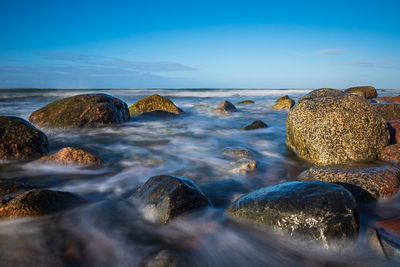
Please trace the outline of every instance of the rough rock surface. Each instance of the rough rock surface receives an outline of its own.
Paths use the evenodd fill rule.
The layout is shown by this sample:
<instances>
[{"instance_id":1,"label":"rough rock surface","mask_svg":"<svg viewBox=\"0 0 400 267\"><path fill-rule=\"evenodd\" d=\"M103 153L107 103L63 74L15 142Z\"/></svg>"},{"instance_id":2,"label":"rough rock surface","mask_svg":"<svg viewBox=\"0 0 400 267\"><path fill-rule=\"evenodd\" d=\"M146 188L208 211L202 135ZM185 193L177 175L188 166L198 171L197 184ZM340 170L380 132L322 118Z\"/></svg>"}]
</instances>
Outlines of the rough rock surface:
<instances>
[{"instance_id":1,"label":"rough rock surface","mask_svg":"<svg viewBox=\"0 0 400 267\"><path fill-rule=\"evenodd\" d=\"M358 86L360 87L355 87L349 88L345 90L346 93L355 94L361 96L366 99L370 99L375 98L378 96L376 89L372 86Z\"/></svg>"},{"instance_id":2,"label":"rough rock surface","mask_svg":"<svg viewBox=\"0 0 400 267\"><path fill-rule=\"evenodd\" d=\"M154 115L158 116L167 115L179 115L184 112L176 106L173 102L168 99L157 94L155 94L140 100L136 103L129 107L129 112L132 117L144 115Z\"/></svg>"},{"instance_id":3,"label":"rough rock surface","mask_svg":"<svg viewBox=\"0 0 400 267\"><path fill-rule=\"evenodd\" d=\"M228 215L240 221L254 223L258 225L268 227L286 232L293 236L319 241L325 245L329 245L336 240L340 240L356 236L359 228L359 222L357 204L351 193L341 186L319 182L290 182L270 187L262 188L242 197L233 203L227 210Z\"/></svg>"},{"instance_id":4,"label":"rough rock surface","mask_svg":"<svg viewBox=\"0 0 400 267\"><path fill-rule=\"evenodd\" d=\"M382 149L378 156L379 159L384 161L391 162L396 164L400 163L400 143L395 144L391 145L390 145Z\"/></svg>"},{"instance_id":5,"label":"rough rock surface","mask_svg":"<svg viewBox=\"0 0 400 267\"><path fill-rule=\"evenodd\" d=\"M254 104L255 102L251 100L243 100L245 101L241 101L235 104L239 105Z\"/></svg>"},{"instance_id":6,"label":"rough rock surface","mask_svg":"<svg viewBox=\"0 0 400 267\"><path fill-rule=\"evenodd\" d=\"M47 156L40 158L40 161L44 162L53 163L60 165L70 165L93 166L99 166L104 162L101 158L83 150L78 149L69 147L62 149L55 154Z\"/></svg>"},{"instance_id":7,"label":"rough rock surface","mask_svg":"<svg viewBox=\"0 0 400 267\"><path fill-rule=\"evenodd\" d=\"M130 120L129 111L126 103L119 99L106 94L84 94L58 100L47 105L31 114L29 121L36 126L41 128L52 127L58 127L62 128L69 127L95 127L128 121Z\"/></svg>"},{"instance_id":8,"label":"rough rock surface","mask_svg":"<svg viewBox=\"0 0 400 267\"><path fill-rule=\"evenodd\" d=\"M320 89L312 92L301 99L297 104L289 113L287 119L287 136L286 143L289 148L296 152L299 157L319 165L338 164L347 163L353 161L359 161L374 160L382 148L388 145L390 137L385 120L375 112L367 102L359 96L345 93L339 90L327 89Z\"/></svg>"},{"instance_id":9,"label":"rough rock surface","mask_svg":"<svg viewBox=\"0 0 400 267\"><path fill-rule=\"evenodd\" d=\"M286 95L282 97L281 97L276 100L276 104L271 107L271 109L276 110L289 110L295 105L295 101L288 96Z\"/></svg>"},{"instance_id":10,"label":"rough rock surface","mask_svg":"<svg viewBox=\"0 0 400 267\"><path fill-rule=\"evenodd\" d=\"M252 122L250 125L246 126L243 128L241 129L245 131L251 130L254 130L263 128L267 128L268 126L268 125L264 123L264 122L260 120L255 120L257 121Z\"/></svg>"},{"instance_id":11,"label":"rough rock surface","mask_svg":"<svg viewBox=\"0 0 400 267\"><path fill-rule=\"evenodd\" d=\"M393 103L400 103L400 95L393 97L383 97L383 98L386 102Z\"/></svg>"},{"instance_id":12,"label":"rough rock surface","mask_svg":"<svg viewBox=\"0 0 400 267\"><path fill-rule=\"evenodd\" d=\"M390 135L390 143L393 144L400 143L400 120L395 120L387 122L388 126L388 128Z\"/></svg>"},{"instance_id":13,"label":"rough rock surface","mask_svg":"<svg viewBox=\"0 0 400 267\"><path fill-rule=\"evenodd\" d=\"M44 189L39 189L34 186L19 183L7 180L2 180L0 183L0 196L1 200L0 205L0 218L13 218L31 216L39 216L63 210L74 206L83 203L83 199L71 193Z\"/></svg>"},{"instance_id":14,"label":"rough rock surface","mask_svg":"<svg viewBox=\"0 0 400 267\"><path fill-rule=\"evenodd\" d=\"M132 201L139 200L144 206L144 212L146 217L150 220L159 224L164 224L181 214L199 208L210 206L209 200L191 180L185 178L181 178L165 175L157 176L152 177L143 185L137 190L131 198Z\"/></svg>"},{"instance_id":15,"label":"rough rock surface","mask_svg":"<svg viewBox=\"0 0 400 267\"><path fill-rule=\"evenodd\" d=\"M362 202L366 202L375 200L379 198L388 198L396 194L400 185L400 169L391 167L373 167L371 168L355 169L323 168L311 168L301 173L298 178L301 180L312 181L319 181L340 184L353 194L357 201Z\"/></svg>"},{"instance_id":16,"label":"rough rock surface","mask_svg":"<svg viewBox=\"0 0 400 267\"><path fill-rule=\"evenodd\" d=\"M48 140L45 134L37 129L28 122L20 118L12 117L0 116L0 160L25 160L38 158L48 152Z\"/></svg>"},{"instance_id":17,"label":"rough rock surface","mask_svg":"<svg viewBox=\"0 0 400 267\"><path fill-rule=\"evenodd\" d=\"M399 120L400 118L400 104L392 103L372 103L371 106L375 111L383 117L386 121Z\"/></svg>"},{"instance_id":18,"label":"rough rock surface","mask_svg":"<svg viewBox=\"0 0 400 267\"><path fill-rule=\"evenodd\" d=\"M215 113L226 114L234 112L237 112L237 110L235 106L230 102L225 100L226 101L221 102L214 111Z\"/></svg>"}]
</instances>

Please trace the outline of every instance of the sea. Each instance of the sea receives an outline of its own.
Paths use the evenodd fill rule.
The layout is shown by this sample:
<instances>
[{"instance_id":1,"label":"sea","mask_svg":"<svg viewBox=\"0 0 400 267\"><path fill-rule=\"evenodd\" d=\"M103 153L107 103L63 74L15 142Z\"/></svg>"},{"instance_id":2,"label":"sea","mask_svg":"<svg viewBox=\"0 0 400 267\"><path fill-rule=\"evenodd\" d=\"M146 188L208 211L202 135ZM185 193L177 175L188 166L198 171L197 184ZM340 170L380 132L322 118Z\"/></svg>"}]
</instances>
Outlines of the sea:
<instances>
[{"instance_id":1,"label":"sea","mask_svg":"<svg viewBox=\"0 0 400 267\"><path fill-rule=\"evenodd\" d=\"M20 117L27 120L32 112L56 100L81 94L96 93L109 94L126 102L129 106L150 95L157 94L168 98L184 111L184 115L174 118L139 118L113 126L87 129L44 129L49 141L49 153L54 153L64 147L79 148L101 157L105 163L102 168L67 167L35 162L0 162L0 178L14 179L21 182L41 185L54 190L73 192L89 200L85 205L47 216L0 221L0 266L145 266L154 258L173 261L180 266L398 266L398 261L386 259L384 255L370 248L371 225L379 218L400 213L400 197L389 200L382 200L360 207L361 225L359 238L335 248L326 248L253 226L236 223L225 216L225 209L232 201L245 194L260 188L295 180L299 173L309 168L310 164L300 160L286 149L286 123L287 111L276 111L269 109L280 96L288 95L296 101L312 89L81 89L0 89L0 115ZM182 216L164 226L157 226L148 221L144 212L126 201L136 189L151 177L158 175L168 175L190 178L213 203L213 207ZM225 152L233 149L244 149L250 151L257 166L255 170L241 171L241 162L226 156ZM236 105L238 112L230 114L216 114L212 111L225 99ZM250 131L240 130L256 120L261 120L267 124L267 128ZM400 90L378 90L379 97L400 95ZM252 100L255 104L241 105L235 104L244 100Z\"/></svg>"}]
</instances>

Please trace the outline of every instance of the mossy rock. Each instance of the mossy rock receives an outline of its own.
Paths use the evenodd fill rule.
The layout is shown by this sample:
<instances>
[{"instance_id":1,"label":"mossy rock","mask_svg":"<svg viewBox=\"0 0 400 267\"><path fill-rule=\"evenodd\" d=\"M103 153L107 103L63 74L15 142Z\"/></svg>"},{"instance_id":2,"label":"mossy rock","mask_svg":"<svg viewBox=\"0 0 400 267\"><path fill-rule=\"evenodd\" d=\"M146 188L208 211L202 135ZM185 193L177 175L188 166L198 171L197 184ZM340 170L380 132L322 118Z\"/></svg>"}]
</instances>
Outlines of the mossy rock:
<instances>
[{"instance_id":1,"label":"mossy rock","mask_svg":"<svg viewBox=\"0 0 400 267\"><path fill-rule=\"evenodd\" d=\"M376 89L372 86L360 86L356 87L352 87L345 90L346 93L355 94L360 96L366 99L370 99L375 98L378 96Z\"/></svg>"},{"instance_id":2,"label":"mossy rock","mask_svg":"<svg viewBox=\"0 0 400 267\"><path fill-rule=\"evenodd\" d=\"M254 130L263 128L267 128L268 126L268 125L264 123L264 122L260 120L257 120L251 123L251 124L244 127L241 129L244 131Z\"/></svg>"},{"instance_id":3,"label":"mossy rock","mask_svg":"<svg viewBox=\"0 0 400 267\"><path fill-rule=\"evenodd\" d=\"M18 117L14 117L0 116L0 160L28 160L37 158L42 156L48 152L48 140L46 135L28 122Z\"/></svg>"},{"instance_id":4,"label":"mossy rock","mask_svg":"<svg viewBox=\"0 0 400 267\"><path fill-rule=\"evenodd\" d=\"M54 127L58 127L62 128L69 127L95 127L130 121L129 111L126 103L119 99L106 94L86 94L84 95L79 95L55 101L36 111L31 114L29 121L36 126L41 128Z\"/></svg>"},{"instance_id":5,"label":"mossy rock","mask_svg":"<svg viewBox=\"0 0 400 267\"><path fill-rule=\"evenodd\" d=\"M173 102L168 99L157 94L155 94L140 100L136 103L129 107L130 116L134 117L144 115L179 115L184 112L176 106Z\"/></svg>"},{"instance_id":6,"label":"mossy rock","mask_svg":"<svg viewBox=\"0 0 400 267\"><path fill-rule=\"evenodd\" d=\"M245 101L241 101L236 103L237 105L241 105L254 104L255 102L251 100L243 100Z\"/></svg>"},{"instance_id":7,"label":"mossy rock","mask_svg":"<svg viewBox=\"0 0 400 267\"><path fill-rule=\"evenodd\" d=\"M283 96L277 99L275 102L278 103L281 101L286 100L291 98L287 95L286 95L284 96Z\"/></svg>"},{"instance_id":8,"label":"mossy rock","mask_svg":"<svg viewBox=\"0 0 400 267\"><path fill-rule=\"evenodd\" d=\"M199 105L195 105L194 108L208 108L209 106L208 105L200 104Z\"/></svg>"},{"instance_id":9,"label":"mossy rock","mask_svg":"<svg viewBox=\"0 0 400 267\"><path fill-rule=\"evenodd\" d=\"M348 94L338 90L324 89L321 92L318 90L312 92L299 100L295 107L289 113L287 119L287 136L286 143L289 149L293 150L301 158L318 165L341 164L345 164L354 161L362 161L375 160L378 154L382 148L388 145L390 137L385 120L373 110L366 100L356 95Z\"/></svg>"},{"instance_id":10,"label":"mossy rock","mask_svg":"<svg viewBox=\"0 0 400 267\"><path fill-rule=\"evenodd\" d=\"M55 154L42 157L40 160L41 162L57 164L58 165L67 165L88 166L95 166L99 167L103 164L103 160L99 157L83 150L78 149L69 147L62 149Z\"/></svg>"}]
</instances>

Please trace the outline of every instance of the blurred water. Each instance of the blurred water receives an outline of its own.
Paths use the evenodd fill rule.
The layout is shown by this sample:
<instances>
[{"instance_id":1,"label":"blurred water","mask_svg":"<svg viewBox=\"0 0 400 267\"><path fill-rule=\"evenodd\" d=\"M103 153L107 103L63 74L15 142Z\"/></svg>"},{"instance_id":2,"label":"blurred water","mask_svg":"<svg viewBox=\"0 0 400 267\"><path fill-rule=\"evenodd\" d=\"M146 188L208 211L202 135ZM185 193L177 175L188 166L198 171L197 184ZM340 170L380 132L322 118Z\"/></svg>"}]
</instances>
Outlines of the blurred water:
<instances>
[{"instance_id":1,"label":"blurred water","mask_svg":"<svg viewBox=\"0 0 400 267\"><path fill-rule=\"evenodd\" d=\"M384 264L381 258L369 252L365 243L358 244L356 248L339 252L343 257L337 258L338 251L320 251L314 254L274 234L233 224L224 217L223 210L230 201L237 196L265 186L278 184L295 178L308 165L287 155L285 145L286 131L285 122L287 113L268 109L278 97L288 94L296 101L310 90L257 90L209 89L173 90L169 89L117 90L77 90L22 89L18 90L0 90L0 114L20 117L27 119L32 112L57 99L84 93L106 93L122 99L130 106L140 99L156 93L167 97L186 112L182 117L171 119L138 119L116 126L93 129L47 130L51 153L68 146L84 149L103 158L105 162L104 168L92 170L75 167L64 167L42 164L36 162L3 164L0 170L0 177L14 179L29 183L44 184L54 189L78 193L93 203L64 213L39 218L0 222L0 264L11 264L56 265L65 264L138 266L160 251L173 254L183 266L252 266L324 265L331 263L335 266L362 264L368 266ZM180 176L192 179L212 201L215 207L201 213L182 218L165 227L155 227L146 222L136 208L122 201L151 176L162 174ZM252 151L257 164L257 170L246 174L237 170L234 160L223 155L224 149L238 147ZM221 101L226 100L235 103L249 99L255 101L254 105L237 105L239 112L229 115L216 115L212 111ZM268 128L245 132L240 129L255 120L261 120L268 124ZM362 215L368 221L376 219L371 207ZM388 90L378 94L390 96L400 92ZM195 105L207 105L200 108Z\"/></svg>"}]
</instances>

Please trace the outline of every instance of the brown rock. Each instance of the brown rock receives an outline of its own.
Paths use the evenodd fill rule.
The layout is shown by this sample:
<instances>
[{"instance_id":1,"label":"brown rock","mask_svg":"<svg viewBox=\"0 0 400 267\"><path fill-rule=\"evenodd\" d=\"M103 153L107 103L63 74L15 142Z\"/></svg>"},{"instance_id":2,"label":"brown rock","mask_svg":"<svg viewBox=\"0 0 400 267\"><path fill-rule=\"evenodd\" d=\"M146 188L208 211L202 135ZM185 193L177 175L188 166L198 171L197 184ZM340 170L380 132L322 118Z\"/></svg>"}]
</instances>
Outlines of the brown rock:
<instances>
[{"instance_id":1,"label":"brown rock","mask_svg":"<svg viewBox=\"0 0 400 267\"><path fill-rule=\"evenodd\" d=\"M378 157L381 160L386 161L394 163L400 163L400 143L396 144L390 145L382 149Z\"/></svg>"},{"instance_id":2,"label":"brown rock","mask_svg":"<svg viewBox=\"0 0 400 267\"><path fill-rule=\"evenodd\" d=\"M252 122L250 125L246 126L243 128L241 129L245 131L251 130L254 130L263 128L267 128L268 126L264 122L260 120L255 120L257 121Z\"/></svg>"},{"instance_id":3,"label":"brown rock","mask_svg":"<svg viewBox=\"0 0 400 267\"><path fill-rule=\"evenodd\" d=\"M218 106L216 110L214 110L215 113L228 114L228 113L237 112L237 110L235 106L230 102L225 100L226 101L221 102Z\"/></svg>"},{"instance_id":4,"label":"brown rock","mask_svg":"<svg viewBox=\"0 0 400 267\"><path fill-rule=\"evenodd\" d=\"M179 115L184 112L176 106L173 102L166 98L156 94L150 96L140 100L129 108L130 115L133 117L144 115L154 115L158 116L167 115Z\"/></svg>"},{"instance_id":5,"label":"brown rock","mask_svg":"<svg viewBox=\"0 0 400 267\"><path fill-rule=\"evenodd\" d=\"M390 135L390 142L391 144L400 143L400 120L395 120L387 122L388 126L388 128Z\"/></svg>"},{"instance_id":6,"label":"brown rock","mask_svg":"<svg viewBox=\"0 0 400 267\"><path fill-rule=\"evenodd\" d=\"M25 160L38 158L48 152L48 140L45 134L37 129L28 122L20 118L16 117L0 116L0 160Z\"/></svg>"},{"instance_id":7,"label":"brown rock","mask_svg":"<svg viewBox=\"0 0 400 267\"><path fill-rule=\"evenodd\" d=\"M372 86L360 86L358 87L353 87L345 90L346 93L355 94L361 96L366 99L370 99L375 98L377 97L377 93L376 89Z\"/></svg>"},{"instance_id":8,"label":"brown rock","mask_svg":"<svg viewBox=\"0 0 400 267\"><path fill-rule=\"evenodd\" d=\"M69 147L62 149L55 154L47 156L40 158L40 161L45 162L55 163L59 165L71 165L92 166L100 166L104 161L99 157L89 153L83 150L78 149Z\"/></svg>"},{"instance_id":9,"label":"brown rock","mask_svg":"<svg viewBox=\"0 0 400 267\"><path fill-rule=\"evenodd\" d=\"M300 180L311 181L319 181L338 184L343 186L353 194L357 201L362 202L366 202L378 199L379 198L389 198L397 193L400 185L400 169L392 167L372 167L374 168L354 169L346 168L342 169L336 168L311 168L301 173L298 177Z\"/></svg>"},{"instance_id":10,"label":"brown rock","mask_svg":"<svg viewBox=\"0 0 400 267\"><path fill-rule=\"evenodd\" d=\"M383 98L386 102L393 103L400 103L400 95L393 97L383 97Z\"/></svg>"},{"instance_id":11,"label":"brown rock","mask_svg":"<svg viewBox=\"0 0 400 267\"><path fill-rule=\"evenodd\" d=\"M371 106L374 110L378 113L387 121L397 120L400 119L400 104L390 103L372 103Z\"/></svg>"}]
</instances>

